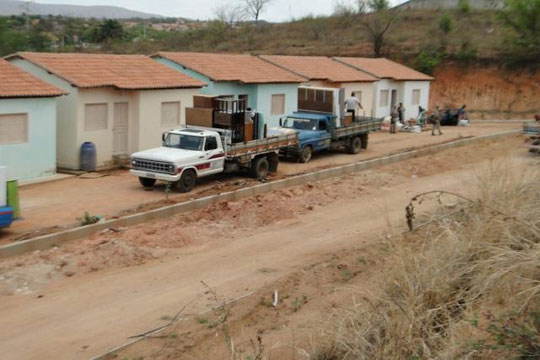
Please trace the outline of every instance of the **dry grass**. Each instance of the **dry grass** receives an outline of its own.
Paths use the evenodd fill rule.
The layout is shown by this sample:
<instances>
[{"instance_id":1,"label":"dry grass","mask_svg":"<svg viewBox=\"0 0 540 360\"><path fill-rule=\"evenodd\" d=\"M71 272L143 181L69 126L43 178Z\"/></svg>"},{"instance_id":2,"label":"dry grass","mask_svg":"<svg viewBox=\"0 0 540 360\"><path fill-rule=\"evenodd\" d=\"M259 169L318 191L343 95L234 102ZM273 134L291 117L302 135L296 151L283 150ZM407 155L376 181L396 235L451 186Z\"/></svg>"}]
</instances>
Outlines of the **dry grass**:
<instances>
[{"instance_id":1,"label":"dry grass","mask_svg":"<svg viewBox=\"0 0 540 360\"><path fill-rule=\"evenodd\" d=\"M392 249L381 294L362 294L362 300L356 306L335 314L333 324L323 332L327 345L310 357L317 360L350 359L430 359L481 358L539 358L540 264L540 177L538 172L521 172L507 164L502 166L493 166L480 176L475 194L463 194L471 197L460 212L451 211L442 203L450 198L440 199L441 205L429 226L389 244Z\"/></svg>"}]
</instances>

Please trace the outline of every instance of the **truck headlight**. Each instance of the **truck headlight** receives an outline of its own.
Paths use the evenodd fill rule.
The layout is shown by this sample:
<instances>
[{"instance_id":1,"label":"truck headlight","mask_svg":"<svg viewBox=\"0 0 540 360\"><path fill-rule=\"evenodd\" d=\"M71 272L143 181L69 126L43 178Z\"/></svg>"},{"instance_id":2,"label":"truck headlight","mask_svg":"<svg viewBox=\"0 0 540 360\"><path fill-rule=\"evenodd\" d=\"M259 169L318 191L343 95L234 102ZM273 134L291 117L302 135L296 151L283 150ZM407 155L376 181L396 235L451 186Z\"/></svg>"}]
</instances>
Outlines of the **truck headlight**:
<instances>
[{"instance_id":1,"label":"truck headlight","mask_svg":"<svg viewBox=\"0 0 540 360\"><path fill-rule=\"evenodd\" d=\"M132 166L136 166L137 165L137 161L136 160L132 160Z\"/></svg>"}]
</instances>

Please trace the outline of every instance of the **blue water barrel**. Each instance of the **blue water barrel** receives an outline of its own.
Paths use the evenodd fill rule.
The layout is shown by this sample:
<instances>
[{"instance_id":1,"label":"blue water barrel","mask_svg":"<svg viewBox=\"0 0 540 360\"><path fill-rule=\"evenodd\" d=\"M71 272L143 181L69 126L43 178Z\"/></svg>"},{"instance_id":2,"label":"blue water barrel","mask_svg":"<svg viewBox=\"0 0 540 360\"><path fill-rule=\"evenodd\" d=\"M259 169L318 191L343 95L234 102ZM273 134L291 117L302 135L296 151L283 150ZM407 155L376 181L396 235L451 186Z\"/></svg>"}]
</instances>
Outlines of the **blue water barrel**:
<instances>
[{"instance_id":1,"label":"blue water barrel","mask_svg":"<svg viewBox=\"0 0 540 360\"><path fill-rule=\"evenodd\" d=\"M97 166L97 153L95 144L91 142L84 142L81 147L81 162L80 166L81 170L86 171L95 171Z\"/></svg>"}]
</instances>

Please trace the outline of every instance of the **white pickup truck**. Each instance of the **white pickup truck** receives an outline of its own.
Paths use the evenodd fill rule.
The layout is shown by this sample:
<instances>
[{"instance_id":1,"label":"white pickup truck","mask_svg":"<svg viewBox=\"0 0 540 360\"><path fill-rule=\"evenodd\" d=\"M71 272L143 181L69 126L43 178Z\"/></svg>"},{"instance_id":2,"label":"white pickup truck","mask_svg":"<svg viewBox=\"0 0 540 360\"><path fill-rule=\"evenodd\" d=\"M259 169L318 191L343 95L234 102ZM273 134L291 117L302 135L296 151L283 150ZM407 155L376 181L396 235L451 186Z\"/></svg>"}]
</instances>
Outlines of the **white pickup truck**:
<instances>
[{"instance_id":1,"label":"white pickup truck","mask_svg":"<svg viewBox=\"0 0 540 360\"><path fill-rule=\"evenodd\" d=\"M262 139L238 143L232 143L232 134L230 130L196 127L189 127L168 132L163 135L163 147L156 148L132 154L132 167L131 174L137 176L142 186L151 187L159 180L175 184L176 189L180 192L188 192L192 190L196 183L197 178L223 172L230 172L247 169L253 178L265 178L269 172L276 172L279 163L278 156L281 149L298 144L298 136L296 132L280 133Z\"/></svg>"}]
</instances>

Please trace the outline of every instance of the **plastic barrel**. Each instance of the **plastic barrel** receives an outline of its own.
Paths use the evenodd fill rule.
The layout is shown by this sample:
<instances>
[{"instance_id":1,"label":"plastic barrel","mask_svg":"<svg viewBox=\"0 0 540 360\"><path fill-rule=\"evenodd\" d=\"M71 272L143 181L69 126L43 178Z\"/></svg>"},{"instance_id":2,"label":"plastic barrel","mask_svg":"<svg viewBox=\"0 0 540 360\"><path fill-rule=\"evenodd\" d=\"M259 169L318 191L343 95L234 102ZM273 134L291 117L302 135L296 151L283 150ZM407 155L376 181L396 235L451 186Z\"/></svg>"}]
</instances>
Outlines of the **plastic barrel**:
<instances>
[{"instance_id":1,"label":"plastic barrel","mask_svg":"<svg viewBox=\"0 0 540 360\"><path fill-rule=\"evenodd\" d=\"M17 180L7 181L7 203L12 209L13 207L13 216L15 219L20 218L21 214L20 203L19 199L18 184Z\"/></svg>"},{"instance_id":2,"label":"plastic barrel","mask_svg":"<svg viewBox=\"0 0 540 360\"><path fill-rule=\"evenodd\" d=\"M95 171L97 164L97 155L96 146L91 142L84 142L81 147L81 170L86 171Z\"/></svg>"}]
</instances>

